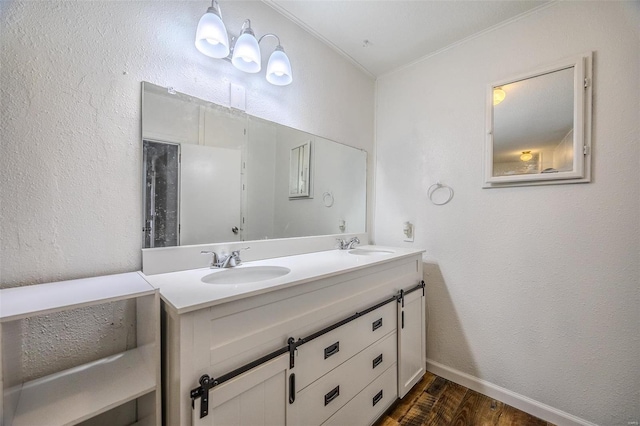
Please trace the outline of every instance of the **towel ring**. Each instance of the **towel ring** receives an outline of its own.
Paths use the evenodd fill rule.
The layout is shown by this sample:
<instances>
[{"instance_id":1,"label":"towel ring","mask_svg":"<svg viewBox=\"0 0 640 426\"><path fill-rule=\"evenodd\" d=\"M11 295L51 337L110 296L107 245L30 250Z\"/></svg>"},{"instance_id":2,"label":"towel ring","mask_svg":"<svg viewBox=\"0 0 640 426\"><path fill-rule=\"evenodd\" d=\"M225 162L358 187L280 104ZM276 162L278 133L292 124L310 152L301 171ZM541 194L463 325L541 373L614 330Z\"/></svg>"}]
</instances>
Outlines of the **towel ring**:
<instances>
[{"instance_id":1,"label":"towel ring","mask_svg":"<svg viewBox=\"0 0 640 426\"><path fill-rule=\"evenodd\" d=\"M435 205L439 206L444 205L450 202L454 196L454 192L452 188L447 185L437 182L429 187L427 192L429 200ZM448 197L445 201L438 203L433 200L433 194L439 189L447 189L449 193Z\"/></svg>"},{"instance_id":2,"label":"towel ring","mask_svg":"<svg viewBox=\"0 0 640 426\"><path fill-rule=\"evenodd\" d=\"M329 192L324 192L323 195L323 202L326 208L327 207L332 207L334 203L334 199L333 195Z\"/></svg>"}]
</instances>

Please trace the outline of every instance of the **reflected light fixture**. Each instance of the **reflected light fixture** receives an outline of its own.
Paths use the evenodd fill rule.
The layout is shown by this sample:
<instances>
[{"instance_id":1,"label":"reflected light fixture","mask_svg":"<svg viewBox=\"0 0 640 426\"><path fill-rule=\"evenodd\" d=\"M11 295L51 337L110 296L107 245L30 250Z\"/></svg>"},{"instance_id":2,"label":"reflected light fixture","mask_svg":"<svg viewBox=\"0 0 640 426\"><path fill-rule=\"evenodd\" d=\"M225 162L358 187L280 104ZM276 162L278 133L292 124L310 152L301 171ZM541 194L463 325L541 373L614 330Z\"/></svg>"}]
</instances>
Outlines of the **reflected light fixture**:
<instances>
[{"instance_id":1,"label":"reflected light fixture","mask_svg":"<svg viewBox=\"0 0 640 426\"><path fill-rule=\"evenodd\" d=\"M494 106L499 104L500 103L505 99L506 95L505 91L500 87L497 87L493 89L493 104Z\"/></svg>"},{"instance_id":2,"label":"reflected light fixture","mask_svg":"<svg viewBox=\"0 0 640 426\"><path fill-rule=\"evenodd\" d=\"M523 151L521 155L520 156L520 160L524 162L529 161L533 158L533 154L532 156L531 151Z\"/></svg>"},{"instance_id":3,"label":"reflected light fixture","mask_svg":"<svg viewBox=\"0 0 640 426\"><path fill-rule=\"evenodd\" d=\"M268 60L266 78L269 83L280 86L289 85L292 81L292 73L290 61L283 48L277 35L269 33L257 39L253 30L249 18L244 21L240 34L237 38L231 36L231 43L229 43L229 36L222 20L218 0L212 0L212 4L200 20L197 28L195 45L200 52L210 57L229 60L237 69L249 73L257 73L261 71L261 53L259 45L265 37L275 37L278 44Z\"/></svg>"}]
</instances>

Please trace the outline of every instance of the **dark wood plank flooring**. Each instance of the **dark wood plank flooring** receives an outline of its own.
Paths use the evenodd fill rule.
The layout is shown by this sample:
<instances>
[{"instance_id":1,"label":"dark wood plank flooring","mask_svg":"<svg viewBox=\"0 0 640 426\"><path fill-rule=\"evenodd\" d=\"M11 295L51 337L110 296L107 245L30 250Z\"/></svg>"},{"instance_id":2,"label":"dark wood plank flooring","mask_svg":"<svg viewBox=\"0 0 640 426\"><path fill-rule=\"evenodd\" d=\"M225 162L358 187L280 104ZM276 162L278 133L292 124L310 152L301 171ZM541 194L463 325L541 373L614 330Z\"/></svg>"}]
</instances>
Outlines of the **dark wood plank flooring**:
<instances>
[{"instance_id":1,"label":"dark wood plank flooring","mask_svg":"<svg viewBox=\"0 0 640 426\"><path fill-rule=\"evenodd\" d=\"M450 425L463 426L555 426L549 423L514 408L510 406L440 377L427 372L423 379L401 400L396 403L374 426L446 426Z\"/></svg>"}]
</instances>

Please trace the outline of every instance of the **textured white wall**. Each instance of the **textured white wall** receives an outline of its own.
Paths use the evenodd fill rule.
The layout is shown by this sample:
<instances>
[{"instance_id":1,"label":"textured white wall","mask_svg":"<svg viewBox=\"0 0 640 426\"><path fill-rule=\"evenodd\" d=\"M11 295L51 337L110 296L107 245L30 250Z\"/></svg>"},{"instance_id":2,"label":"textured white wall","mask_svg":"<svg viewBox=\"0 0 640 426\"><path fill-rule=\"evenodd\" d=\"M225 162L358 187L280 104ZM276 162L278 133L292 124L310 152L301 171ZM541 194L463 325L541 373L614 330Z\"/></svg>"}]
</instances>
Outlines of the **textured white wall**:
<instances>
[{"instance_id":1,"label":"textured white wall","mask_svg":"<svg viewBox=\"0 0 640 426\"><path fill-rule=\"evenodd\" d=\"M402 220L411 219L416 225L415 246L426 248L429 317L428 358L601 425L621 425L640 420L640 172L638 155L640 128L640 9L637 2L561 2L379 79L377 96L376 127L377 149L375 239L378 244L402 245ZM482 189L482 165L485 130L485 96L487 84L587 50L594 50L593 183L583 184L491 189ZM433 206L426 197L427 187L439 180L455 188L454 201L442 207Z\"/></svg>"},{"instance_id":2,"label":"textured white wall","mask_svg":"<svg viewBox=\"0 0 640 426\"><path fill-rule=\"evenodd\" d=\"M250 75L237 71L227 62L206 57L194 48L196 24L211 2L203 1L137 1L125 2L11 1L0 3L0 69L1 123L0 169L3 177L0 189L0 283L4 287L137 270L141 268L141 204L140 81L148 81L227 106L231 81L246 88L247 113L372 151L373 137L374 81L342 57L261 2L220 2L230 32L238 33L244 19L251 18L255 33L277 32L293 64L294 83L282 88L268 84L262 75ZM126 332L104 341L109 328L128 323L123 309L100 314L105 326L88 326L87 334L100 350L82 348L70 357L80 361L123 349L127 344ZM25 326L22 345L34 354L44 349L53 333L42 332L39 323ZM265 51L275 48L271 39L264 40ZM38 373L56 370L56 360ZM64 319L56 318L57 327L63 327Z\"/></svg>"}]
</instances>

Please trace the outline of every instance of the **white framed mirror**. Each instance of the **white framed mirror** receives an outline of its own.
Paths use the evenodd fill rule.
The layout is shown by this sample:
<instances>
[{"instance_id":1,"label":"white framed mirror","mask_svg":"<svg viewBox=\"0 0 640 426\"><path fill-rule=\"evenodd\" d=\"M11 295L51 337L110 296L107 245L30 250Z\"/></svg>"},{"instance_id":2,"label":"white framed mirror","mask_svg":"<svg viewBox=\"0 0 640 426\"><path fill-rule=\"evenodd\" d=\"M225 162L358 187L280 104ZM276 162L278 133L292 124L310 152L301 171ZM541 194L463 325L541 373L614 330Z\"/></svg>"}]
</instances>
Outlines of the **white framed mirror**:
<instances>
[{"instance_id":1,"label":"white framed mirror","mask_svg":"<svg viewBox=\"0 0 640 426\"><path fill-rule=\"evenodd\" d=\"M591 149L590 133L591 127L592 57L592 53L588 52L530 72L490 84L487 91L487 132L484 167L484 188L496 187L589 182L591 173L590 167Z\"/></svg>"}]
</instances>

